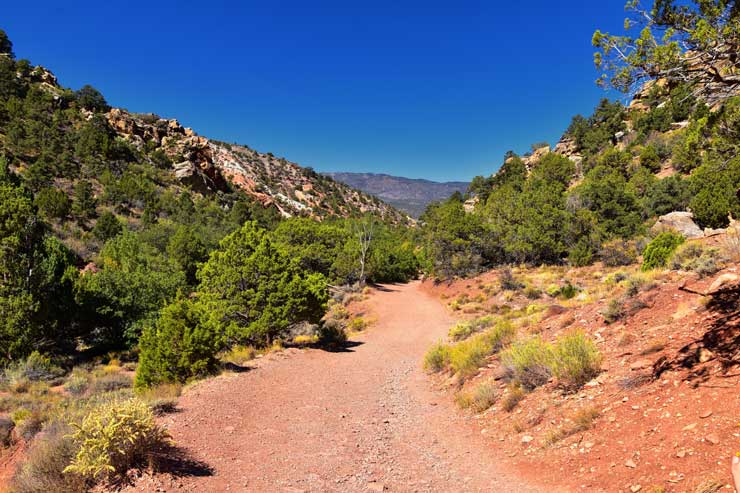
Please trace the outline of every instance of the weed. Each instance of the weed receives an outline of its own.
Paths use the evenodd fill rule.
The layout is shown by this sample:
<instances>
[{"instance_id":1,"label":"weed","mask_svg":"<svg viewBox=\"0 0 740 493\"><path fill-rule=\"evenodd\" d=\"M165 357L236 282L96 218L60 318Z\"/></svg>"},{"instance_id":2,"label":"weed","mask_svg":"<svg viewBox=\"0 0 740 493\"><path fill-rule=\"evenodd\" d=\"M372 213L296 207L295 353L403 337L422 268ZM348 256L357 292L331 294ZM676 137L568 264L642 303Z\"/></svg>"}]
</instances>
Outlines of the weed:
<instances>
[{"instance_id":1,"label":"weed","mask_svg":"<svg viewBox=\"0 0 740 493\"><path fill-rule=\"evenodd\" d=\"M515 278L510 268L503 268L499 273L498 279L502 290L507 291L517 291L524 288L524 284Z\"/></svg>"},{"instance_id":2,"label":"weed","mask_svg":"<svg viewBox=\"0 0 740 493\"><path fill-rule=\"evenodd\" d=\"M491 316L485 316L473 320L459 323L454 327L450 329L449 336L452 340L458 341L466 338L487 328L492 326L494 322L494 318Z\"/></svg>"},{"instance_id":3,"label":"weed","mask_svg":"<svg viewBox=\"0 0 740 493\"><path fill-rule=\"evenodd\" d=\"M625 316L625 310L624 301L617 299L611 299L606 308L602 311L602 315L606 323L609 324L613 323L621 319Z\"/></svg>"},{"instance_id":4,"label":"weed","mask_svg":"<svg viewBox=\"0 0 740 493\"><path fill-rule=\"evenodd\" d=\"M91 393L100 393L111 392L123 389L131 388L133 384L131 377L125 374L119 373L110 373L94 380L94 381L90 387Z\"/></svg>"},{"instance_id":5,"label":"weed","mask_svg":"<svg viewBox=\"0 0 740 493\"><path fill-rule=\"evenodd\" d=\"M550 431L545 438L546 445L551 446L560 441L577 433L585 431L593 427L593 423L600 415L598 409L590 407L579 410L573 417L570 424Z\"/></svg>"},{"instance_id":6,"label":"weed","mask_svg":"<svg viewBox=\"0 0 740 493\"><path fill-rule=\"evenodd\" d=\"M492 381L487 381L480 384L474 389L470 395L470 401L469 406L475 413L480 413L488 409L496 402L497 396L497 391L495 383Z\"/></svg>"},{"instance_id":7,"label":"weed","mask_svg":"<svg viewBox=\"0 0 740 493\"><path fill-rule=\"evenodd\" d=\"M359 332L365 330L368 326L368 322L362 317L356 317L349 321L347 328L351 331L354 332Z\"/></svg>"},{"instance_id":8,"label":"weed","mask_svg":"<svg viewBox=\"0 0 740 493\"><path fill-rule=\"evenodd\" d=\"M501 361L509 376L509 379L518 383L526 389L531 390L547 382L552 374L552 370L553 347L537 336L524 340L515 342L507 349L501 353Z\"/></svg>"},{"instance_id":9,"label":"weed","mask_svg":"<svg viewBox=\"0 0 740 493\"><path fill-rule=\"evenodd\" d=\"M153 414L147 405L137 398L127 400L117 400L94 407L79 423L73 423L74 432L70 436L76 448L75 456L63 472L77 474L91 480L97 480L124 475L129 468L137 464L143 464L153 459L153 454L163 448L169 442L166 432L155 423Z\"/></svg>"},{"instance_id":10,"label":"weed","mask_svg":"<svg viewBox=\"0 0 740 493\"><path fill-rule=\"evenodd\" d=\"M427 371L436 372L440 372L448 366L450 354L450 348L446 343L438 342L429 349L426 354L424 360L424 367Z\"/></svg>"},{"instance_id":11,"label":"weed","mask_svg":"<svg viewBox=\"0 0 740 493\"><path fill-rule=\"evenodd\" d=\"M504 398L502 403L502 407L504 411L509 412L513 411L519 403L523 400L526 395L525 390L521 386L517 385L511 385L508 390L509 391Z\"/></svg>"},{"instance_id":12,"label":"weed","mask_svg":"<svg viewBox=\"0 0 740 493\"><path fill-rule=\"evenodd\" d=\"M705 277L713 274L719 271L725 263L719 249L715 248L705 248L701 244L694 242L686 243L677 248L669 261L669 265L672 269L693 272L699 275L699 277Z\"/></svg>"},{"instance_id":13,"label":"weed","mask_svg":"<svg viewBox=\"0 0 740 493\"><path fill-rule=\"evenodd\" d=\"M558 339L555 345L552 371L558 379L560 383L567 387L573 388L582 386L600 371L602 356L592 341L581 331L574 331Z\"/></svg>"},{"instance_id":14,"label":"weed","mask_svg":"<svg viewBox=\"0 0 740 493\"><path fill-rule=\"evenodd\" d=\"M220 356L221 362L230 363L237 366L242 366L249 361L253 360L257 355L257 350L251 346L236 346Z\"/></svg>"}]
</instances>

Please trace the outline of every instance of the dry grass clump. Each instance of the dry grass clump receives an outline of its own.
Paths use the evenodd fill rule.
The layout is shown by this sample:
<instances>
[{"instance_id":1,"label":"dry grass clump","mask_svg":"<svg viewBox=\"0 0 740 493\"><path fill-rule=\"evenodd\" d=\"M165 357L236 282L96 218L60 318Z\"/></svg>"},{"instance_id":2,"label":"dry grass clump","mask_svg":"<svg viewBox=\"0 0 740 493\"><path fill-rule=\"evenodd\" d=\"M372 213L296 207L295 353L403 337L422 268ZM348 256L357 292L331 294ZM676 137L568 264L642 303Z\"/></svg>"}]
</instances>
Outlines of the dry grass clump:
<instances>
[{"instance_id":1,"label":"dry grass clump","mask_svg":"<svg viewBox=\"0 0 740 493\"><path fill-rule=\"evenodd\" d=\"M256 357L258 352L253 346L235 346L230 349L221 355L219 359L224 363L230 363L237 366L242 366Z\"/></svg>"},{"instance_id":2,"label":"dry grass clump","mask_svg":"<svg viewBox=\"0 0 740 493\"><path fill-rule=\"evenodd\" d=\"M144 389L136 394L142 400L147 403L150 408L155 415L159 416L176 411L177 399L182 394L182 385L178 383L168 383Z\"/></svg>"},{"instance_id":3,"label":"dry grass clump","mask_svg":"<svg viewBox=\"0 0 740 493\"><path fill-rule=\"evenodd\" d=\"M547 434L544 441L546 445L551 446L560 441L575 434L585 431L593 427L593 423L600 415L600 411L592 407L579 410L573 417L568 425L552 430Z\"/></svg>"},{"instance_id":4,"label":"dry grass clump","mask_svg":"<svg viewBox=\"0 0 740 493\"><path fill-rule=\"evenodd\" d=\"M510 380L515 382L527 390L531 390L547 382L553 374L551 370L553 355L552 346L544 341L540 336L530 337L530 338L514 342L510 347L501 353L501 361Z\"/></svg>"},{"instance_id":5,"label":"dry grass clump","mask_svg":"<svg viewBox=\"0 0 740 493\"><path fill-rule=\"evenodd\" d=\"M513 411L519 403L525 398L526 394L525 390L521 386L517 385L510 385L507 393L502 402L502 409L507 412Z\"/></svg>"},{"instance_id":6,"label":"dry grass clump","mask_svg":"<svg viewBox=\"0 0 740 493\"><path fill-rule=\"evenodd\" d=\"M360 332L366 329L369 325L366 319L360 316L353 318L349 321L347 325L347 329L352 332Z\"/></svg>"},{"instance_id":7,"label":"dry grass clump","mask_svg":"<svg viewBox=\"0 0 740 493\"><path fill-rule=\"evenodd\" d=\"M593 342L581 331L573 331L558 339L555 345L553 353L553 363L551 368L553 373L561 384L570 388L580 387L600 372L600 366L603 358Z\"/></svg>"},{"instance_id":8,"label":"dry grass clump","mask_svg":"<svg viewBox=\"0 0 740 493\"><path fill-rule=\"evenodd\" d=\"M459 392L455 397L457 403L461 408L470 409L476 413L480 413L490 408L496 401L498 396L495 381L486 381L476 386L472 391L464 392Z\"/></svg>"},{"instance_id":9,"label":"dry grass clump","mask_svg":"<svg viewBox=\"0 0 740 493\"><path fill-rule=\"evenodd\" d=\"M668 263L670 268L676 270L681 270L695 273L701 278L711 275L719 271L724 266L726 262L718 248L705 247L699 243L693 242L689 242L682 245L677 248Z\"/></svg>"},{"instance_id":10,"label":"dry grass clump","mask_svg":"<svg viewBox=\"0 0 740 493\"><path fill-rule=\"evenodd\" d=\"M440 341L434 344L426 353L424 359L424 368L428 371L435 372L439 372L445 369L449 363L449 354L450 346Z\"/></svg>"}]
</instances>

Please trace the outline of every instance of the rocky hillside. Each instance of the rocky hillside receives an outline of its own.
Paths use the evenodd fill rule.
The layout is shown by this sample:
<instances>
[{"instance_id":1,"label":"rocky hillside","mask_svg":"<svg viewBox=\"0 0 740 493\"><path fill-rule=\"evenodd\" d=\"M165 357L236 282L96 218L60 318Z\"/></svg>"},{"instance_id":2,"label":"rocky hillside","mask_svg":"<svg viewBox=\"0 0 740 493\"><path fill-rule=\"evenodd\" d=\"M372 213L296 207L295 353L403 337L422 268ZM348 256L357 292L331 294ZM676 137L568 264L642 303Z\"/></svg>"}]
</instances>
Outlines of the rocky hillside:
<instances>
[{"instance_id":1,"label":"rocky hillside","mask_svg":"<svg viewBox=\"0 0 740 493\"><path fill-rule=\"evenodd\" d=\"M261 153L245 145L233 145L199 136L189 128L184 128L176 119L164 119L152 114L135 114L114 107L105 116L116 134L140 149L147 147L162 151L173 163L172 169L179 181L202 193L224 191L230 187L235 187L258 201L265 207L273 206L285 217L300 215L319 217L330 215L346 217L362 213L372 213L394 221L404 220L403 216L384 203L377 199L297 164L275 156L271 153Z\"/></svg>"},{"instance_id":2,"label":"rocky hillside","mask_svg":"<svg viewBox=\"0 0 740 493\"><path fill-rule=\"evenodd\" d=\"M414 217L418 217L425 209L429 203L447 198L455 192L466 192L469 182L437 182L421 179L412 179L384 174L363 173L335 172L325 174L336 180L347 185L377 197Z\"/></svg>"}]
</instances>

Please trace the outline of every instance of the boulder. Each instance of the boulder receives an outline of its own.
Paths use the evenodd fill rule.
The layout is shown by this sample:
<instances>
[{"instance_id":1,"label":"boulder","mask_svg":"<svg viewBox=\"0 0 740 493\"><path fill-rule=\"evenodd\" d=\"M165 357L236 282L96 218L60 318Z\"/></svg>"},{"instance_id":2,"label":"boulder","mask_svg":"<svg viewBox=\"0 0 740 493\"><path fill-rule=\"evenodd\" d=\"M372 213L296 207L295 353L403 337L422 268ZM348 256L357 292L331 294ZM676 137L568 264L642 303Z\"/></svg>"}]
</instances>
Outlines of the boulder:
<instances>
[{"instance_id":1,"label":"boulder","mask_svg":"<svg viewBox=\"0 0 740 493\"><path fill-rule=\"evenodd\" d=\"M674 230L683 236L688 239L704 238L704 233L694 221L692 212L676 211L659 217L652 229L659 231L659 230L670 229Z\"/></svg>"},{"instance_id":2,"label":"boulder","mask_svg":"<svg viewBox=\"0 0 740 493\"><path fill-rule=\"evenodd\" d=\"M740 277L736 274L730 273L726 273L719 276L709 287L706 292L707 295L715 294L730 288L737 287L740 282Z\"/></svg>"}]
</instances>

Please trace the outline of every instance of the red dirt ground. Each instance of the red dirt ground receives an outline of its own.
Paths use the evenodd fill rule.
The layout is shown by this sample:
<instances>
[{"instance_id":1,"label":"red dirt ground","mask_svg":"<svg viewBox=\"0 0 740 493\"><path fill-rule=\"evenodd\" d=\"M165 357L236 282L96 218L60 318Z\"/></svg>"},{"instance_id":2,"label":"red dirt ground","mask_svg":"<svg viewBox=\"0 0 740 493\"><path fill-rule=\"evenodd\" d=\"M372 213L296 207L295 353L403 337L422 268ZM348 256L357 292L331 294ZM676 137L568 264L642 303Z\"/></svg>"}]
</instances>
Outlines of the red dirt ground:
<instances>
[{"instance_id":1,"label":"red dirt ground","mask_svg":"<svg viewBox=\"0 0 740 493\"><path fill-rule=\"evenodd\" d=\"M498 444L431 387L429 377L420 369L423 356L430 344L445 335L454 321L439 301L421 291L419 282L401 286L383 286L372 292L365 306L376 322L367 332L353 338L353 344L342 352L292 349L264 357L248 372L226 375L196 384L179 399L179 411L162 419L184 456L163 472L138 478L126 491L356 492L365 491L432 492L556 492L552 478L563 479L557 470L551 476L539 475L535 484L535 469L523 470L512 466L510 458L497 452Z\"/></svg>"},{"instance_id":2,"label":"red dirt ground","mask_svg":"<svg viewBox=\"0 0 740 493\"><path fill-rule=\"evenodd\" d=\"M529 394L511 414L496 405L480 415L472 416L487 433L492 448L505 455L514 457L518 466L528 470L539 466L547 476L559 473L570 489L593 492L701 492L730 491L730 459L740 447L740 326L740 307L734 298L724 307L706 305L707 299L678 289L688 276L691 287L700 290L720 274L738 271L735 266L701 282L685 274L667 273L654 288L639 295L644 307L626 319L610 325L606 324L601 313L609 300L603 299L547 317L530 330L549 340L572 327L579 327L595 339L604 357L603 372L578 393L566 394L553 382ZM424 290L448 301L464 293L473 298L481 292L480 287L496 278L496 272L489 272L478 278L437 285L425 283ZM577 410L594 408L601 413L592 429L578 433L553 445L546 444L547 434L568 424ZM492 378L497 379L502 374L495 357L468 385ZM440 389L452 395L458 388L449 379L438 381ZM570 271L566 275L577 280L580 272ZM500 392L506 393L506 385L500 381Z\"/></svg>"}]
</instances>

